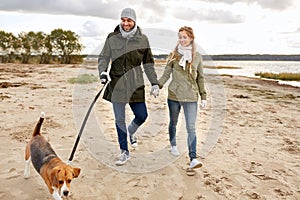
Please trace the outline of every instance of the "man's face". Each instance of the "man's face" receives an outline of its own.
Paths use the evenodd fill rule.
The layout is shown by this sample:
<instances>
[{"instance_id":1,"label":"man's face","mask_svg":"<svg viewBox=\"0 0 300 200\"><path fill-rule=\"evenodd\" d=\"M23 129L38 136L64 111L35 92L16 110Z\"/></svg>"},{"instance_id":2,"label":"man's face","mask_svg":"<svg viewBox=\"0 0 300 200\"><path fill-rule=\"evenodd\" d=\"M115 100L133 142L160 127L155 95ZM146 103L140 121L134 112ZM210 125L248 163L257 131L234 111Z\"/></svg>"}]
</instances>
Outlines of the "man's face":
<instances>
[{"instance_id":1,"label":"man's face","mask_svg":"<svg viewBox=\"0 0 300 200\"><path fill-rule=\"evenodd\" d=\"M125 18L121 18L121 25L124 31L129 31L134 27L135 23L132 19L124 17Z\"/></svg>"}]
</instances>

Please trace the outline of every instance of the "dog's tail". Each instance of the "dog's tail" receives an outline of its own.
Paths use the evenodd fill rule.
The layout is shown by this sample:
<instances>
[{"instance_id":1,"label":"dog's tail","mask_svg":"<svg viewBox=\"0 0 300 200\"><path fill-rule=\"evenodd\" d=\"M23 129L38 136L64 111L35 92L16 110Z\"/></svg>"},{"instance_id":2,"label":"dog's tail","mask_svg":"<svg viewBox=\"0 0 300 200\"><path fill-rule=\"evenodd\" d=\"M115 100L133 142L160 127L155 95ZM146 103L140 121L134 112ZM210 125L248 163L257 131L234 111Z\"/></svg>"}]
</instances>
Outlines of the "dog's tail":
<instances>
[{"instance_id":1,"label":"dog's tail","mask_svg":"<svg viewBox=\"0 0 300 200\"><path fill-rule=\"evenodd\" d=\"M40 130L45 117L45 113L43 112L41 112L40 118L38 122L35 127L35 128L33 132L33 136L32 134L33 137L37 135L40 135Z\"/></svg>"}]
</instances>

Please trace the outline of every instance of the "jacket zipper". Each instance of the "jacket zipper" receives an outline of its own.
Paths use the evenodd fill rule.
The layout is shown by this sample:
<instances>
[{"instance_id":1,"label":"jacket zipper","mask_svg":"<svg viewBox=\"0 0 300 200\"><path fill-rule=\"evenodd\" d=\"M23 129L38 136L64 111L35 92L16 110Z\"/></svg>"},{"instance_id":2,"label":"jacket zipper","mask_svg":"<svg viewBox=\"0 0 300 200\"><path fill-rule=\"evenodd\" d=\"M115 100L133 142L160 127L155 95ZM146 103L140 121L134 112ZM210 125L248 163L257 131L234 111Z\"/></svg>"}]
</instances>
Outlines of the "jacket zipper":
<instances>
[{"instance_id":1,"label":"jacket zipper","mask_svg":"<svg viewBox=\"0 0 300 200\"><path fill-rule=\"evenodd\" d=\"M127 74L126 67L126 61L127 63L126 59L126 55L125 57L127 51L128 39L125 39L125 46L124 57L123 70L125 81L124 85L125 83L126 97L127 99L128 95L128 87L127 80L128 80L127 76L126 72ZM128 101L130 101L129 98Z\"/></svg>"}]
</instances>

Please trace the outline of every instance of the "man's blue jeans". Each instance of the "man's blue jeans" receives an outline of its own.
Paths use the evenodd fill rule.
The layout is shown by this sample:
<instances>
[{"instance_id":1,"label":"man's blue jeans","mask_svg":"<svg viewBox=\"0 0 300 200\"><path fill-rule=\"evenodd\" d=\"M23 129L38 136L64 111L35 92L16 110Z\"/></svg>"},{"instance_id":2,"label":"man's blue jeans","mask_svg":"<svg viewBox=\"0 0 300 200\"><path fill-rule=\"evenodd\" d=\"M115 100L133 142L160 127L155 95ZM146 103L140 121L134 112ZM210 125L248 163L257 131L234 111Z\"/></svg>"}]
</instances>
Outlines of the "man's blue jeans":
<instances>
[{"instance_id":1,"label":"man's blue jeans","mask_svg":"<svg viewBox=\"0 0 300 200\"><path fill-rule=\"evenodd\" d=\"M112 102L113 106L113 109L115 117L115 122L118 135L118 140L120 147L121 151L127 151L128 153L127 134L127 129L125 119L125 107L127 103L120 103ZM132 110L135 117L134 118L131 122L128 128L129 133L131 134L135 133L139 126L143 124L145 121L148 115L146 106L145 102L138 102L136 103L129 103L131 110Z\"/></svg>"},{"instance_id":2,"label":"man's blue jeans","mask_svg":"<svg viewBox=\"0 0 300 200\"><path fill-rule=\"evenodd\" d=\"M183 107L186 124L187 134L188 134L187 141L189 153L190 160L196 158L196 145L197 141L196 132L196 128L195 126L197 114L197 102L181 102L175 101L168 99L169 115L170 119L169 126L169 137L170 143L172 146L176 146L176 128L181 107Z\"/></svg>"}]
</instances>

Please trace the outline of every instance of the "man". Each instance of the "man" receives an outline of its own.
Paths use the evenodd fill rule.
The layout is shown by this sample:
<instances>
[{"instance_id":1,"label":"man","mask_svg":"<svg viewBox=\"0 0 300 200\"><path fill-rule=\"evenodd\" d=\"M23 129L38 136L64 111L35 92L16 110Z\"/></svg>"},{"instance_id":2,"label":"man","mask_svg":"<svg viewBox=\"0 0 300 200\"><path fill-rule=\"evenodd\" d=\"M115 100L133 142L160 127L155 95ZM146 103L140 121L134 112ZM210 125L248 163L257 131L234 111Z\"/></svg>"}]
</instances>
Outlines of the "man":
<instances>
[{"instance_id":1,"label":"man","mask_svg":"<svg viewBox=\"0 0 300 200\"><path fill-rule=\"evenodd\" d=\"M104 99L110 101L112 104L115 117L115 122L118 135L118 140L121 150L121 154L118 161L116 161L116 165L124 165L130 158L127 141L127 129L125 121L125 107L127 102L134 114L134 118L128 126L128 130L131 144L133 148L137 148L137 142L136 131L145 121L148 115L145 100L145 88L143 74L142 65L148 79L152 85L150 94L157 98L159 91L157 76L154 69L154 61L148 40L136 23L136 14L134 10L130 8L124 8L121 13L121 23L115 28L114 32L110 33L107 38L98 59L98 69L100 78L102 84L108 83L103 96ZM108 67L110 64L110 69L108 73Z\"/></svg>"}]
</instances>

